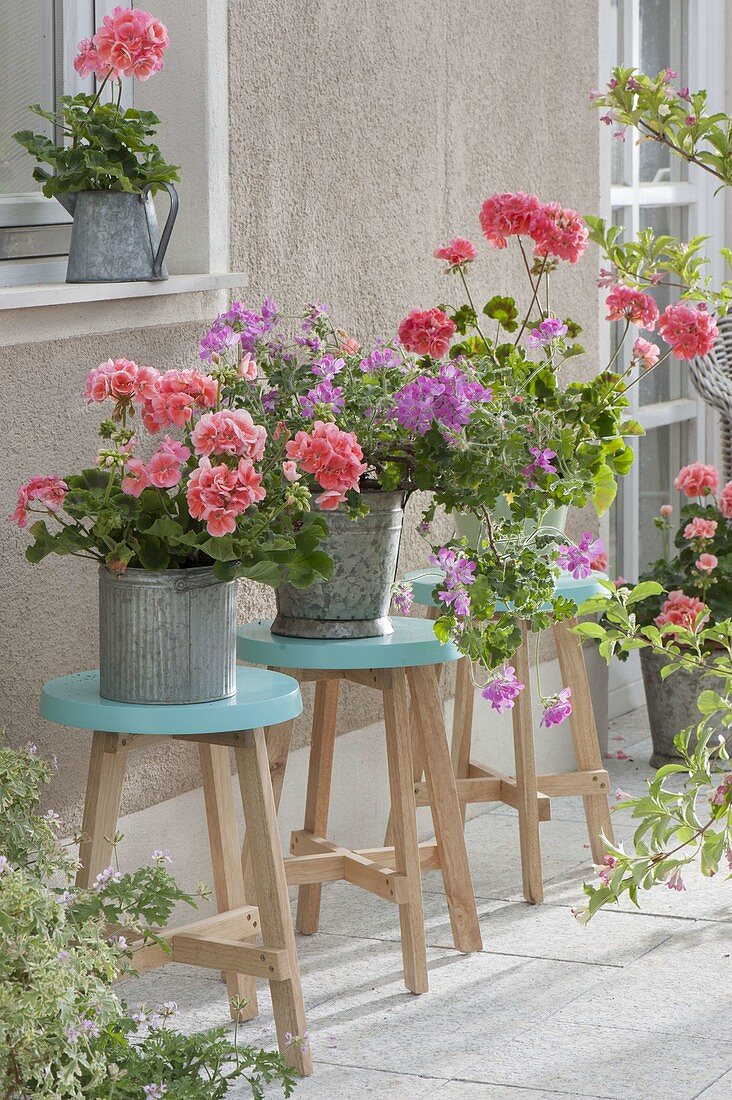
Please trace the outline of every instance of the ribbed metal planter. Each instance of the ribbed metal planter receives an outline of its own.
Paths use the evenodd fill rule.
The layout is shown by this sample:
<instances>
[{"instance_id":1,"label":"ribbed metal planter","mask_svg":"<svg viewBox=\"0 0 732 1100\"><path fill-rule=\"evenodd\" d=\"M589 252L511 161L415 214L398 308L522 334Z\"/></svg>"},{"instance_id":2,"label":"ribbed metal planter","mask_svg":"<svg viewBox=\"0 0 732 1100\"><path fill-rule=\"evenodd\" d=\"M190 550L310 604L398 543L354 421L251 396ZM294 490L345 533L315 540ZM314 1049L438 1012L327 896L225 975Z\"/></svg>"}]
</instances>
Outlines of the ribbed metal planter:
<instances>
[{"instance_id":1,"label":"ribbed metal planter","mask_svg":"<svg viewBox=\"0 0 732 1100\"><path fill-rule=\"evenodd\" d=\"M304 591L284 584L276 590L278 612L272 628L273 633L294 637L324 639L342 639L384 636L394 632L388 615L391 597L390 589L395 580L403 519L404 494L400 492L366 492L361 495L371 510L366 517L353 521L347 513L335 512L327 514L329 533L321 548L333 559L333 574L329 582L317 582Z\"/></svg>"},{"instance_id":2,"label":"ribbed metal planter","mask_svg":"<svg viewBox=\"0 0 732 1100\"><path fill-rule=\"evenodd\" d=\"M215 578L212 567L152 572L141 569L127 569L122 575L114 575L101 566L99 575L100 695L118 701L142 704L174 704L212 701L232 696L236 689L236 581L221 582Z\"/></svg>"},{"instance_id":3,"label":"ribbed metal planter","mask_svg":"<svg viewBox=\"0 0 732 1100\"><path fill-rule=\"evenodd\" d=\"M702 675L701 671L678 670L665 679L661 680L661 670L668 661L667 657L644 648L640 653L640 657L653 749L650 765L657 768L669 763L679 762L673 738L682 730L698 724L702 717L697 706L697 698L703 690L710 689L724 694L724 680ZM696 737L691 739L691 748L696 745Z\"/></svg>"}]
</instances>

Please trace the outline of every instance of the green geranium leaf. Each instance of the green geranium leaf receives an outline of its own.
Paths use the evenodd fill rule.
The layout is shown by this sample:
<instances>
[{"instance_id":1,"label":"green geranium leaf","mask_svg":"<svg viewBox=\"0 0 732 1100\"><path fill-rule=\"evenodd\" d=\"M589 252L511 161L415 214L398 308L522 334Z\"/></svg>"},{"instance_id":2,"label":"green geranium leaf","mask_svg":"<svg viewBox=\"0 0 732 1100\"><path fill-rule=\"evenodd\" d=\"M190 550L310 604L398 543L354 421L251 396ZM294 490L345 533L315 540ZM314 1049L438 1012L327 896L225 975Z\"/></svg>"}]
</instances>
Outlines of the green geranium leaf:
<instances>
[{"instance_id":1,"label":"green geranium leaf","mask_svg":"<svg viewBox=\"0 0 732 1100\"><path fill-rule=\"evenodd\" d=\"M513 298L496 295L485 304L482 311L487 317L497 321L506 332L514 332L518 327L517 319L519 315L518 309Z\"/></svg>"}]
</instances>

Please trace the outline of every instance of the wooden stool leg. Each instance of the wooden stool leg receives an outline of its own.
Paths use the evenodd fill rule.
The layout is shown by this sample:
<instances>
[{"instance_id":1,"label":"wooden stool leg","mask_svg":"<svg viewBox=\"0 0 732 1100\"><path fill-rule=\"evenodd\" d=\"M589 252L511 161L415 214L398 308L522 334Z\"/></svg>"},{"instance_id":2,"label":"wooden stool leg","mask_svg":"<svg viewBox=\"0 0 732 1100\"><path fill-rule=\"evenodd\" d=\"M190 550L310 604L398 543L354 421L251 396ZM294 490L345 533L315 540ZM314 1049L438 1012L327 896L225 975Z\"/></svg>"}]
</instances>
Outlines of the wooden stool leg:
<instances>
[{"instance_id":1,"label":"wooden stool leg","mask_svg":"<svg viewBox=\"0 0 732 1100\"><path fill-rule=\"evenodd\" d=\"M335 678L316 681L313 722L310 752L304 829L316 836L325 838L328 820L334 747L337 725L337 712L340 681ZM321 884L300 885L298 896L296 927L299 932L306 935L314 934L318 929L322 888Z\"/></svg>"},{"instance_id":2,"label":"wooden stool leg","mask_svg":"<svg viewBox=\"0 0 732 1100\"><path fill-rule=\"evenodd\" d=\"M408 715L411 749L412 773L413 783L419 783L422 779L424 769L422 764L418 722L414 705L410 702ZM384 847L393 845L393 809L390 808L384 840Z\"/></svg>"},{"instance_id":3,"label":"wooden stool leg","mask_svg":"<svg viewBox=\"0 0 732 1100\"><path fill-rule=\"evenodd\" d=\"M399 905L399 911L405 984L410 991L416 994L428 992L428 979L421 876L412 772L408 697L404 669L394 669L381 674L389 778L392 808L391 823L394 847L394 871L406 876L408 887L408 901Z\"/></svg>"},{"instance_id":4,"label":"wooden stool leg","mask_svg":"<svg viewBox=\"0 0 732 1100\"><path fill-rule=\"evenodd\" d=\"M554 626L554 635L558 658L564 684L572 688L572 712L570 723L576 761L578 770L601 770L603 766L582 647L580 638L570 632L577 620L573 619ZM610 842L615 842L606 790L594 794L583 795L583 801L593 859L596 864L600 864L606 851L599 834L604 834Z\"/></svg>"},{"instance_id":5,"label":"wooden stool leg","mask_svg":"<svg viewBox=\"0 0 732 1100\"><path fill-rule=\"evenodd\" d=\"M473 886L468 861L463 825L443 717L442 705L433 669L428 666L408 668L411 697L415 704L419 723L428 792L455 946L460 951L469 952L482 950L482 941Z\"/></svg>"},{"instance_id":6,"label":"wooden stool leg","mask_svg":"<svg viewBox=\"0 0 732 1100\"><path fill-rule=\"evenodd\" d=\"M453 771L456 779L468 778L471 752L474 700L474 687L472 679L472 669L470 660L466 656L457 663L452 733L451 752ZM461 815L464 823L467 808L466 803L460 803Z\"/></svg>"},{"instance_id":7,"label":"wooden stool leg","mask_svg":"<svg viewBox=\"0 0 732 1100\"><path fill-rule=\"evenodd\" d=\"M94 730L89 766L82 829L84 836L80 844L79 857L81 865L77 873L76 882L79 887L88 887L99 872L109 866L113 849L112 838L116 835L128 749L128 739L122 735Z\"/></svg>"},{"instance_id":8,"label":"wooden stool leg","mask_svg":"<svg viewBox=\"0 0 732 1100\"><path fill-rule=\"evenodd\" d=\"M229 748L200 742L199 752L217 909L219 913L244 906L246 902L240 859L238 831L232 791ZM254 1018L258 1013L255 979L250 976L232 971L225 974L232 1018L242 1020ZM231 1005L234 998L245 1003L238 1011Z\"/></svg>"},{"instance_id":9,"label":"wooden stool leg","mask_svg":"<svg viewBox=\"0 0 732 1100\"><path fill-rule=\"evenodd\" d=\"M294 720L292 720L266 728L266 740L271 780L276 810L279 810L294 725ZM256 886L253 874L248 834L245 833L241 856L246 897L249 904L256 904Z\"/></svg>"},{"instance_id":10,"label":"wooden stool leg","mask_svg":"<svg viewBox=\"0 0 732 1100\"><path fill-rule=\"evenodd\" d=\"M514 657L516 676L525 686L516 699L512 713L520 844L523 890L525 900L531 904L543 902L543 888L537 780L533 727L532 702L530 684L531 671L529 653L530 633L528 623L520 623L522 641Z\"/></svg>"},{"instance_id":11,"label":"wooden stool leg","mask_svg":"<svg viewBox=\"0 0 732 1100\"><path fill-rule=\"evenodd\" d=\"M289 965L289 978L269 981L279 1046L288 1064L303 1076L312 1074L312 1059L308 1046L302 1042L307 1029L293 929L264 732L260 729L242 734L242 747L235 748L235 754L247 829L250 841L253 870L258 887L260 923L264 947L287 951Z\"/></svg>"}]
</instances>

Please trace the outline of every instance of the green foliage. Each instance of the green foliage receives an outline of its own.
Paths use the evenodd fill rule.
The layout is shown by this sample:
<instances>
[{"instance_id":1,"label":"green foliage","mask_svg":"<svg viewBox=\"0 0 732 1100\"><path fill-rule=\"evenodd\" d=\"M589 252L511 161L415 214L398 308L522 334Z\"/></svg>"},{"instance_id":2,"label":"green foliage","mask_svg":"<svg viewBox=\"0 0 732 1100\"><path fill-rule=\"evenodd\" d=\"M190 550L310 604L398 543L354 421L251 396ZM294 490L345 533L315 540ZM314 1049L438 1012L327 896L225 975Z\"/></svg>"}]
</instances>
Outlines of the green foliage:
<instances>
[{"instance_id":1,"label":"green foliage","mask_svg":"<svg viewBox=\"0 0 732 1100\"><path fill-rule=\"evenodd\" d=\"M47 197L87 190L108 190L140 193L149 184L153 193L164 183L179 180L177 167L165 162L153 138L160 120L151 112L130 108L122 112L117 103L98 103L97 97L87 94L63 96L58 116L43 109L36 103L29 108L33 113L60 126L66 140L58 146L46 137L25 129L12 135L39 163L49 165L53 174L40 167L34 168L33 177L43 184L43 192Z\"/></svg>"},{"instance_id":2,"label":"green foliage","mask_svg":"<svg viewBox=\"0 0 732 1100\"><path fill-rule=\"evenodd\" d=\"M142 1096L144 1087L153 1083L166 1086L165 1100L217 1100L226 1096L233 1081L248 1081L254 1098L262 1098L264 1085L278 1080L289 1097L296 1082L279 1054L241 1045L221 1028L186 1037L166 1026L175 1008L167 1003L134 1018L112 988L116 977L135 963L127 941L159 941L153 929L166 924L176 900L195 905L195 898L181 891L166 870L166 854L154 852L152 864L125 875L110 867L89 890L72 886L75 863L57 839L58 815L38 813L39 790L51 780L52 770L30 746L23 752L0 747L0 1094L14 1100L131 1100Z\"/></svg>"}]
</instances>

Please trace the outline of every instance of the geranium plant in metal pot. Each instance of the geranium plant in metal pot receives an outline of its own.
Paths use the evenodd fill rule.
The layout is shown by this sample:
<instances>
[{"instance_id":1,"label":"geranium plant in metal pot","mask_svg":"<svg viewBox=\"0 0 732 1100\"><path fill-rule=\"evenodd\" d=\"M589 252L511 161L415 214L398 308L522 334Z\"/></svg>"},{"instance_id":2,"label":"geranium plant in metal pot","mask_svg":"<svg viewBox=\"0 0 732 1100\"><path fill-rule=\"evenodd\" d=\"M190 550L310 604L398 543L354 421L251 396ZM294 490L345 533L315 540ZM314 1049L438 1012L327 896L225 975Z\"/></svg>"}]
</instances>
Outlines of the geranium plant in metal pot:
<instances>
[{"instance_id":1,"label":"geranium plant in metal pot","mask_svg":"<svg viewBox=\"0 0 732 1100\"><path fill-rule=\"evenodd\" d=\"M33 177L43 184L43 194L57 199L74 219L67 272L67 282L132 281L168 278L163 259L178 211L178 196L172 182L178 179L177 167L166 163L153 139L159 120L153 112L121 107L123 78L145 81L161 69L169 41L166 27L150 13L139 9L117 7L105 18L93 37L80 42L74 66L81 79L96 79L97 91L62 97L59 112L53 113L34 103L29 110L51 124L63 137L57 144L47 136L23 129L12 136L41 164L49 165L52 175L43 167L35 167ZM170 212L160 239L152 196L162 187L170 194ZM108 101L102 99L106 88L111 92Z\"/></svg>"},{"instance_id":2,"label":"geranium plant in metal pot","mask_svg":"<svg viewBox=\"0 0 732 1100\"><path fill-rule=\"evenodd\" d=\"M225 697L235 692L236 577L243 576L274 585L288 576L301 586L330 575L331 559L317 547L326 525L316 518L305 528L298 519L309 504L308 489L291 483L283 472L287 443L242 409L232 408L239 377L236 369L214 364L210 373L195 369L160 371L122 358L105 362L88 374L86 401L110 406L111 415L100 424L102 445L96 466L71 475L35 477L20 489L13 519L20 527L28 526L33 539L25 554L34 563L52 553L87 558L99 563L100 607L100 689L103 696L129 702L195 702ZM138 421L156 445L151 455L138 436Z\"/></svg>"}]
</instances>

